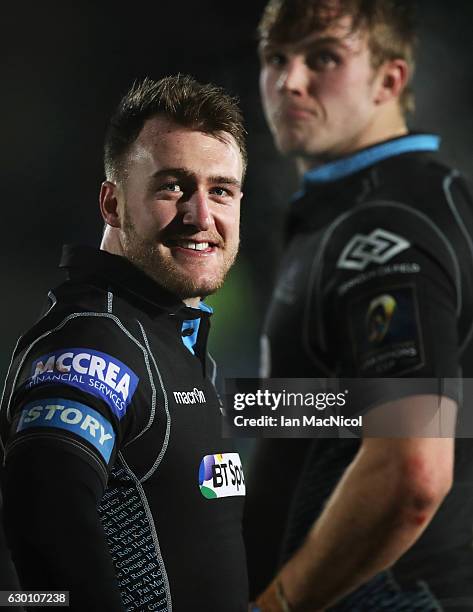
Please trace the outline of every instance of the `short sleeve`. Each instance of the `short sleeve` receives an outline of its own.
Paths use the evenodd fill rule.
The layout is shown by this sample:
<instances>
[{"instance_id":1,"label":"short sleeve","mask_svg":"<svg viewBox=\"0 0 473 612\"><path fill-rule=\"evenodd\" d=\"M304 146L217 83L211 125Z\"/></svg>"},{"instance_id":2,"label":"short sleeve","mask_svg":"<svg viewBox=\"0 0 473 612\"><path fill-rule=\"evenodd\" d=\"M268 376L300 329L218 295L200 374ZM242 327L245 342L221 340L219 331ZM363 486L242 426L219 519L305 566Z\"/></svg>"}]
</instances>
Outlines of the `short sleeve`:
<instances>
[{"instance_id":1,"label":"short sleeve","mask_svg":"<svg viewBox=\"0 0 473 612\"><path fill-rule=\"evenodd\" d=\"M320 274L310 294L311 333L318 336L337 376L341 378L364 378L373 379L406 377L419 380L409 386L409 393L416 393L415 383L419 386L417 393L438 393L439 387L456 401L460 395L459 364L460 360L457 321L461 306L461 294L459 266L453 247L442 230L423 214L402 204L373 202L339 219L332 229L323 257ZM396 398L396 385L382 385L379 395L386 401ZM438 384L441 378L459 380L453 384ZM391 396L385 396L389 387Z\"/></svg>"},{"instance_id":2,"label":"short sleeve","mask_svg":"<svg viewBox=\"0 0 473 612\"><path fill-rule=\"evenodd\" d=\"M7 454L33 438L49 438L94 464L110 469L117 451L146 421L146 408L149 391L144 370L143 354L138 344L111 318L93 316L93 313L74 313L51 325L38 334L29 337L14 357L5 389L3 404L3 434Z\"/></svg>"},{"instance_id":3,"label":"short sleeve","mask_svg":"<svg viewBox=\"0 0 473 612\"><path fill-rule=\"evenodd\" d=\"M441 230L420 213L407 207L396 207L381 203L374 203L343 220L334 232L324 260L322 291L324 302L321 310L326 336L326 345L338 361L337 371L342 375L369 377L384 376L457 376L459 360L457 324L461 295L459 284L459 265L452 246Z\"/></svg>"}]
</instances>

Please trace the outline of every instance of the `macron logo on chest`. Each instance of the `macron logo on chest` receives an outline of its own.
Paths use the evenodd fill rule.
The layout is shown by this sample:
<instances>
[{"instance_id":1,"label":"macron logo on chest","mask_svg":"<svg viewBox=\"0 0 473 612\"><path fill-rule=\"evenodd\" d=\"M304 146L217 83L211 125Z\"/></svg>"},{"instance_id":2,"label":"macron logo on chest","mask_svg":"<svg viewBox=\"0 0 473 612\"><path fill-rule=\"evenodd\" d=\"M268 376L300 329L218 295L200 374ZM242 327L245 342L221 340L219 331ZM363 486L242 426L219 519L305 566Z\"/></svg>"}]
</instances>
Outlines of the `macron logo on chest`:
<instances>
[{"instance_id":1,"label":"macron logo on chest","mask_svg":"<svg viewBox=\"0 0 473 612\"><path fill-rule=\"evenodd\" d=\"M105 400L112 410L119 418L123 417L136 389L139 379L133 371L119 360L105 353L91 349L81 348L66 348L42 356L33 363L31 378L28 383L30 387L42 384L64 384L75 387L92 394Z\"/></svg>"},{"instance_id":2,"label":"macron logo on chest","mask_svg":"<svg viewBox=\"0 0 473 612\"><path fill-rule=\"evenodd\" d=\"M195 388L190 391L173 391L174 398L177 404L197 404L206 403L206 397L203 391L199 389Z\"/></svg>"}]
</instances>

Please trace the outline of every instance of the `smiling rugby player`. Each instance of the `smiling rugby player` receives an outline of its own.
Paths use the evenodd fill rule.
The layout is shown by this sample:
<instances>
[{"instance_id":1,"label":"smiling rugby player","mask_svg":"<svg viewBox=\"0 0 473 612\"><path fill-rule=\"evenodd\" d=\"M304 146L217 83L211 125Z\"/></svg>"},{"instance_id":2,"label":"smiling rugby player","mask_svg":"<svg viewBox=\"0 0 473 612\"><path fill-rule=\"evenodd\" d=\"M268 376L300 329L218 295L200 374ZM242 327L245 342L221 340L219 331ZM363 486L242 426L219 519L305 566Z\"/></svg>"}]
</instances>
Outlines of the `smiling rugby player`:
<instances>
[{"instance_id":1,"label":"smiling rugby player","mask_svg":"<svg viewBox=\"0 0 473 612\"><path fill-rule=\"evenodd\" d=\"M136 83L122 100L110 124L105 144L105 179L100 192L100 209L106 224L101 249L65 247L61 263L69 279L49 294L49 308L39 322L19 340L9 371L1 411L1 428L6 460L4 490L6 531L23 590L70 590L70 610L116 612L123 610L238 612L248 609L247 580L241 530L241 518L245 489L240 460L230 441L220 439L220 405L214 386L215 364L206 351L211 310L201 299L220 288L238 252L241 185L246 163L244 132L240 112L234 100L217 87L200 84L185 75Z\"/></svg>"}]
</instances>

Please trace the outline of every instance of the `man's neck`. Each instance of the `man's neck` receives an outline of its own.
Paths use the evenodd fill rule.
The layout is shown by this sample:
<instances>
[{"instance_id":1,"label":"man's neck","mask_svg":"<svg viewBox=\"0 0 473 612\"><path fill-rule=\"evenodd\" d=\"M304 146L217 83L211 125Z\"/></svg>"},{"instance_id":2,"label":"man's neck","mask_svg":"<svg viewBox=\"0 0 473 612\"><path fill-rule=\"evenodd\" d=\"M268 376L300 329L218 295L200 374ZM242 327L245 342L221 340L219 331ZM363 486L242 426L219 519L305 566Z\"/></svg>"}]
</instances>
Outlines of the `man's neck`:
<instances>
[{"instance_id":1,"label":"man's neck","mask_svg":"<svg viewBox=\"0 0 473 612\"><path fill-rule=\"evenodd\" d=\"M99 249L115 255L126 257L125 254L118 229L106 226ZM194 308L198 308L201 301L201 297L189 297L181 300L188 306ZM141 270L146 274L147 274L146 270Z\"/></svg>"},{"instance_id":2,"label":"man's neck","mask_svg":"<svg viewBox=\"0 0 473 612\"><path fill-rule=\"evenodd\" d=\"M312 156L297 157L296 162L296 167L300 178L308 171L343 157L352 155L361 150L368 147L373 146L381 142L403 136L408 133L408 128L404 119L401 115L393 120L389 121L388 125L378 124L371 126L371 128L358 135L353 140L346 143L338 149L328 151Z\"/></svg>"},{"instance_id":3,"label":"man's neck","mask_svg":"<svg viewBox=\"0 0 473 612\"><path fill-rule=\"evenodd\" d=\"M106 225L103 234L100 246L100 250L116 255L124 256L124 252L123 247L121 242L118 228L116 228Z\"/></svg>"},{"instance_id":4,"label":"man's neck","mask_svg":"<svg viewBox=\"0 0 473 612\"><path fill-rule=\"evenodd\" d=\"M201 302L201 298L199 297L192 297L194 298L189 298L183 299L183 302L188 306L192 308L199 308L200 302Z\"/></svg>"}]
</instances>

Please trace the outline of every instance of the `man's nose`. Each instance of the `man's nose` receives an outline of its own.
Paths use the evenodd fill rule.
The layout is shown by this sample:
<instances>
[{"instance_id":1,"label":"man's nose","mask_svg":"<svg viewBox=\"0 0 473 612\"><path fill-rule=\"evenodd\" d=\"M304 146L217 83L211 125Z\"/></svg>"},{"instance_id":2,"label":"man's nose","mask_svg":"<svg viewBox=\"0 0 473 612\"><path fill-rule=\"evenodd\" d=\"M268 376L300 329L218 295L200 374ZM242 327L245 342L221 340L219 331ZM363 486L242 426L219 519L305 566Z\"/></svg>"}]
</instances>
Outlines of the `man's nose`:
<instances>
[{"instance_id":1,"label":"man's nose","mask_svg":"<svg viewBox=\"0 0 473 612\"><path fill-rule=\"evenodd\" d=\"M195 227L200 231L205 231L209 229L211 222L211 218L207 194L197 189L184 204L183 224L187 225L191 225Z\"/></svg>"},{"instance_id":2,"label":"man's nose","mask_svg":"<svg viewBox=\"0 0 473 612\"><path fill-rule=\"evenodd\" d=\"M300 95L307 91L309 84L309 70L302 57L292 57L286 63L277 81L277 87L280 92L287 93L291 93L296 95Z\"/></svg>"}]
</instances>

